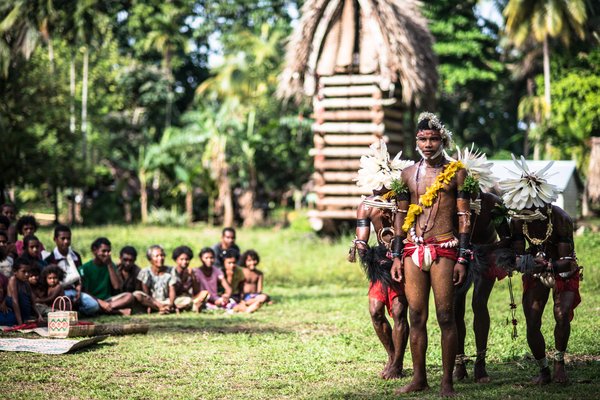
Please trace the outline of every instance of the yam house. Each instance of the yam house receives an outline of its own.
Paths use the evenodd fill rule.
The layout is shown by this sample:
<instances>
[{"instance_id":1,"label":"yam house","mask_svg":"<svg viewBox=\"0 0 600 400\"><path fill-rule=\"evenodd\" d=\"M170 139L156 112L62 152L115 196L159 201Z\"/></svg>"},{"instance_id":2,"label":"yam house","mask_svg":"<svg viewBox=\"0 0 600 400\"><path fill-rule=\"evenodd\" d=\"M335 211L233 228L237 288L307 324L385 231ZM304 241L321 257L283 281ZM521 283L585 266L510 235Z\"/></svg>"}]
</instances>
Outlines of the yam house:
<instances>
[{"instance_id":1,"label":"yam house","mask_svg":"<svg viewBox=\"0 0 600 400\"><path fill-rule=\"evenodd\" d=\"M337 221L355 218L356 209L365 193L358 188L353 180L357 175L360 157L369 153L368 146L381 138L385 140L392 158L399 151L414 148L414 123L416 111L431 107L437 83L436 58L432 50L432 37L417 2L412 0L379 1L361 0L307 0L301 10L301 18L288 43L285 67L280 78L279 95L285 99L312 99L314 147L311 151L314 161L313 187L316 199L316 209L310 211L311 224L315 230L334 228Z\"/></svg>"}]
</instances>

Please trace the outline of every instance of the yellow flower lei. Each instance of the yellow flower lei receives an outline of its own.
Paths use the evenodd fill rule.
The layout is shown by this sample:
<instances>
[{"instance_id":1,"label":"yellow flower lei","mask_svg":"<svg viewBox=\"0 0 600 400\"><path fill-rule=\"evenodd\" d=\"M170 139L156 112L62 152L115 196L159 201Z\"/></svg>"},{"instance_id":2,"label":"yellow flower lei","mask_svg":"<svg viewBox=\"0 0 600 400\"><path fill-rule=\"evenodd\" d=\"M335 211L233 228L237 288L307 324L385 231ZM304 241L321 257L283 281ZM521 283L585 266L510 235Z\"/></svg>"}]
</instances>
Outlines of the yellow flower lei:
<instances>
[{"instance_id":1,"label":"yellow flower lei","mask_svg":"<svg viewBox=\"0 0 600 400\"><path fill-rule=\"evenodd\" d=\"M460 161L451 161L446 167L437 177L435 181L431 186L427 188L424 194L419 197L419 204L412 204L410 205L402 228L406 233L415 222L417 216L423 212L423 207L427 208L432 206L434 201L437 197L440 190L453 179L459 169L464 168L464 164Z\"/></svg>"}]
</instances>

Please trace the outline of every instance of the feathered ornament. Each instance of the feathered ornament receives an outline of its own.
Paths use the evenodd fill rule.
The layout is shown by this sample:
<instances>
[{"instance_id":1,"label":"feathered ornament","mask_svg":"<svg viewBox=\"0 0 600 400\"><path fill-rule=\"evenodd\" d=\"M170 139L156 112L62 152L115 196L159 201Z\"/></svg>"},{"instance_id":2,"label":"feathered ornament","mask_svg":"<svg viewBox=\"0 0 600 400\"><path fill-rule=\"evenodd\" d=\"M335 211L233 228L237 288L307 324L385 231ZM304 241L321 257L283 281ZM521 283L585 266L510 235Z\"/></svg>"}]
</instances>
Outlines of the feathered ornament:
<instances>
[{"instance_id":1,"label":"feathered ornament","mask_svg":"<svg viewBox=\"0 0 600 400\"><path fill-rule=\"evenodd\" d=\"M474 144L472 144L471 148L465 147L462 151L459 146L456 146L457 152L457 160L461 161L467 171L468 175L478 182L480 189L489 189L495 185L495 179L491 169L493 164L487 160L486 156L483 152L474 149Z\"/></svg>"},{"instance_id":2,"label":"feathered ornament","mask_svg":"<svg viewBox=\"0 0 600 400\"><path fill-rule=\"evenodd\" d=\"M401 151L390 162L390 157L385 143L382 139L377 142L373 143L370 147L372 155L366 155L361 157L360 162L360 168L358 171L358 177L354 179L359 187L369 192L379 190L383 188L391 189L393 180L399 180L403 169L413 164L413 161L405 160L401 160Z\"/></svg>"},{"instance_id":3,"label":"feathered ornament","mask_svg":"<svg viewBox=\"0 0 600 400\"><path fill-rule=\"evenodd\" d=\"M507 208L520 211L527 208L536 207L542 207L555 201L558 197L559 191L555 185L548 183L548 176L547 172L553 164L553 161L549 162L545 167L538 171L530 171L525 159L522 155L519 161L514 155L512 155L513 161L520 172L519 174L509 170L514 177L499 182L499 186L504 192L502 199Z\"/></svg>"}]
</instances>

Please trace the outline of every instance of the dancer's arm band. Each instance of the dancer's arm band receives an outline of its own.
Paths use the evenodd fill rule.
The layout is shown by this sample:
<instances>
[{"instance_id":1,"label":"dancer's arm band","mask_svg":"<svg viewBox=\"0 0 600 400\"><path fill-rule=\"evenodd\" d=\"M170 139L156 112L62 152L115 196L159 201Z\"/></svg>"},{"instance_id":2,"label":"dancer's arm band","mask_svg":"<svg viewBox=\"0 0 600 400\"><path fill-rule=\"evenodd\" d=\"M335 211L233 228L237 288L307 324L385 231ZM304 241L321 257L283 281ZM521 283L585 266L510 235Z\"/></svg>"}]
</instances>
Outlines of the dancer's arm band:
<instances>
[{"instance_id":1,"label":"dancer's arm band","mask_svg":"<svg viewBox=\"0 0 600 400\"><path fill-rule=\"evenodd\" d=\"M405 191L406 192L402 192L396 195L396 199L399 201L409 201L410 199L410 195L409 193Z\"/></svg>"},{"instance_id":2,"label":"dancer's arm band","mask_svg":"<svg viewBox=\"0 0 600 400\"><path fill-rule=\"evenodd\" d=\"M471 198L471 194L468 192L463 190L459 190L461 191L458 191L457 198L462 199L469 199Z\"/></svg>"},{"instance_id":3,"label":"dancer's arm band","mask_svg":"<svg viewBox=\"0 0 600 400\"><path fill-rule=\"evenodd\" d=\"M370 219L368 218L364 218L366 219L357 219L356 222L356 227L370 227Z\"/></svg>"},{"instance_id":4,"label":"dancer's arm band","mask_svg":"<svg viewBox=\"0 0 600 400\"><path fill-rule=\"evenodd\" d=\"M469 233L459 233L459 249L458 258L457 262L465 265L469 263L471 256L470 244L469 237Z\"/></svg>"},{"instance_id":5,"label":"dancer's arm band","mask_svg":"<svg viewBox=\"0 0 600 400\"><path fill-rule=\"evenodd\" d=\"M392 249L392 253L394 257L399 258L400 258L403 251L404 246L404 242L402 238L398 236L397 235L394 239Z\"/></svg>"}]
</instances>

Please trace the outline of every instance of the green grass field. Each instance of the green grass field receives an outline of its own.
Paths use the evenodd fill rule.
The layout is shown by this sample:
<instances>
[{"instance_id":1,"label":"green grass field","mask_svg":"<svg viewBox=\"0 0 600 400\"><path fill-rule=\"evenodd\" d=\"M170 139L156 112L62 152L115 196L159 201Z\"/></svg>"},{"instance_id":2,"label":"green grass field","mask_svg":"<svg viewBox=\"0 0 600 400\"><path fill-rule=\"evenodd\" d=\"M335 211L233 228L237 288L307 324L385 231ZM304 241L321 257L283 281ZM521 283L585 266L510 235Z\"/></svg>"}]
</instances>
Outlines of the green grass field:
<instances>
[{"instance_id":1,"label":"green grass field","mask_svg":"<svg viewBox=\"0 0 600 400\"><path fill-rule=\"evenodd\" d=\"M367 284L358 265L345 262L349 239L324 240L307 231L263 230L239 230L237 241L242 249L255 248L262 257L261 265L266 277L265 291L271 294L276 302L252 315L229 315L218 313L167 315L136 315L129 317L100 317L98 322L143 321L152 324L148 335L111 337L101 344L73 354L54 356L25 353L0 353L0 398L137 399L232 399L331 398L356 399L393 398L395 389L407 382L409 378L385 382L378 377L386 356L373 331L367 309ZM576 239L579 261L586 267L582 290L583 302L577 309L567 358L571 384L565 387L552 384L541 388L528 386L527 382L536 371L526 344L524 319L521 308L518 313L518 339L510 338L508 284L506 279L497 284L490 300L491 326L487 368L493 379L491 384L460 383L455 386L463 398L597 399L600 395L600 341L597 336L600 325L600 274L595 269L600 263L600 235L587 235ZM202 227L174 229L136 226L79 228L74 231L74 246L86 258L90 257L89 244L97 235L111 238L115 255L123 244L133 244L141 251L154 242L164 245L169 253L178 245L187 244L196 251L217 241L220 230ZM435 319L430 318L427 363L431 389L426 393L404 398L438 398L440 373L439 331ZM546 309L543 329L550 352L553 348L551 308ZM467 354L475 354L473 336L469 330L467 337ZM51 231L38 232L42 241L50 248ZM516 296L520 298L521 283L515 278ZM467 325L471 324L472 313L467 312ZM405 364L410 373L410 353ZM0 334L4 338L17 334ZM146 264L140 256L141 267Z\"/></svg>"}]
</instances>

